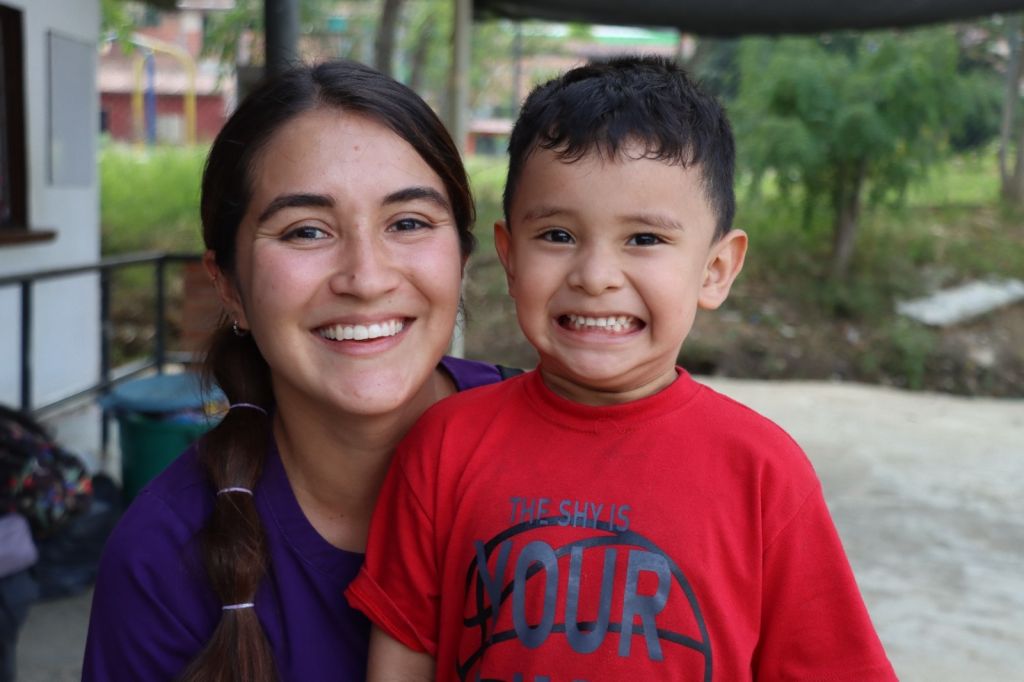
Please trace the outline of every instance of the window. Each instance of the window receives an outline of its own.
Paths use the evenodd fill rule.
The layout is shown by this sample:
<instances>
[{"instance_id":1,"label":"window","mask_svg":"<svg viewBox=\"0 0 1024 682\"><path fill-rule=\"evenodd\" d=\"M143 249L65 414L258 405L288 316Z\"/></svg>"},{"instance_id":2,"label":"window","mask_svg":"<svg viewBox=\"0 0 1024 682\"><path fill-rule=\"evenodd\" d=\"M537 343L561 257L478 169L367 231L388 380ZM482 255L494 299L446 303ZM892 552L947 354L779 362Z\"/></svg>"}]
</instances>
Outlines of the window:
<instances>
[{"instance_id":1,"label":"window","mask_svg":"<svg viewBox=\"0 0 1024 682\"><path fill-rule=\"evenodd\" d=\"M26 229L28 225L27 207L24 82L23 69L22 12L0 4L0 229Z\"/></svg>"}]
</instances>

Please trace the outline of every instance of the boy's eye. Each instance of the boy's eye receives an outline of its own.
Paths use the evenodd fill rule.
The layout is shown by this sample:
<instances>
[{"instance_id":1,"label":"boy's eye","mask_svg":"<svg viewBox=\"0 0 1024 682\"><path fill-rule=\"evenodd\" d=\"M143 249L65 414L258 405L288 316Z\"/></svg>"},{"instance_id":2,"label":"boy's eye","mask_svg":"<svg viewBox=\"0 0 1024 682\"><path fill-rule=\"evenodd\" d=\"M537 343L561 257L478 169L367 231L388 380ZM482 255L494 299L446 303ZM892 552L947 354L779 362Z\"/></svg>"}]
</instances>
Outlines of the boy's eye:
<instances>
[{"instance_id":1,"label":"boy's eye","mask_svg":"<svg viewBox=\"0 0 1024 682\"><path fill-rule=\"evenodd\" d=\"M556 229L550 229L542 233L540 236L543 240L555 243L573 243L573 236L564 230L555 228Z\"/></svg>"},{"instance_id":2,"label":"boy's eye","mask_svg":"<svg viewBox=\"0 0 1024 682\"><path fill-rule=\"evenodd\" d=\"M627 244L633 246L653 246L661 243L664 241L658 236L651 233L640 233L630 237Z\"/></svg>"},{"instance_id":3,"label":"boy's eye","mask_svg":"<svg viewBox=\"0 0 1024 682\"><path fill-rule=\"evenodd\" d=\"M299 226L286 232L282 235L282 239L287 241L298 240L310 241L324 239L329 236L327 232L320 228L312 226Z\"/></svg>"},{"instance_id":4,"label":"boy's eye","mask_svg":"<svg viewBox=\"0 0 1024 682\"><path fill-rule=\"evenodd\" d=\"M428 223L422 220L411 218L403 218L392 223L389 228L390 229L397 232L405 232L432 227Z\"/></svg>"}]
</instances>

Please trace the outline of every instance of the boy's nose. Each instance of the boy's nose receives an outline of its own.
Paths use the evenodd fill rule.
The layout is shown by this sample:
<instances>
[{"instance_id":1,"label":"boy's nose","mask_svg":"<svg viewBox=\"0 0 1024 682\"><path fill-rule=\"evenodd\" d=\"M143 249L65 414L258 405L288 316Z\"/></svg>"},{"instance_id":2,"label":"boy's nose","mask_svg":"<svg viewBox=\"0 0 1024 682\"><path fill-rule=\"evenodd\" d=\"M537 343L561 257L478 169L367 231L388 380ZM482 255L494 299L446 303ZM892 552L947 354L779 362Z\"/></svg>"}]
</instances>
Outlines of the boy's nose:
<instances>
[{"instance_id":1,"label":"boy's nose","mask_svg":"<svg viewBox=\"0 0 1024 682\"><path fill-rule=\"evenodd\" d=\"M568 282L571 287L585 291L589 295L599 295L607 290L620 288L624 283L625 277L618 258L606 248L594 247L581 251L568 278Z\"/></svg>"},{"instance_id":2,"label":"boy's nose","mask_svg":"<svg viewBox=\"0 0 1024 682\"><path fill-rule=\"evenodd\" d=\"M339 244L340 255L336 269L329 280L332 293L339 295L346 295L364 299L371 299L383 295L397 287L400 280L400 276L385 246L371 236L354 235Z\"/></svg>"}]
</instances>

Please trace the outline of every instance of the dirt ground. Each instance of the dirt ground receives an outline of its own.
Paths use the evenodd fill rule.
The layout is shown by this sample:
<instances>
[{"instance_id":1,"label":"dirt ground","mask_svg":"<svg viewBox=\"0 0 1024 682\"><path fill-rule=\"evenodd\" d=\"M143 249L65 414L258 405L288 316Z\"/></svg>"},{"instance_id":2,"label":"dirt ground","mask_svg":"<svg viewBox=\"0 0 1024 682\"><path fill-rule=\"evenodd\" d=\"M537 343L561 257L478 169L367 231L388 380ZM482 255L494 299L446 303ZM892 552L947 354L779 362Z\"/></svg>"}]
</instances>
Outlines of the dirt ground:
<instances>
[{"instance_id":1,"label":"dirt ground","mask_svg":"<svg viewBox=\"0 0 1024 682\"><path fill-rule=\"evenodd\" d=\"M803 445L821 477L829 503L877 629L901 680L908 682L1024 682L1020 660L1024 647L1024 400L966 398L840 383L814 382L778 382L708 379L708 384L767 415L788 430ZM19 643L20 682L38 682L77 679L87 620L89 595L35 606Z\"/></svg>"}]
</instances>

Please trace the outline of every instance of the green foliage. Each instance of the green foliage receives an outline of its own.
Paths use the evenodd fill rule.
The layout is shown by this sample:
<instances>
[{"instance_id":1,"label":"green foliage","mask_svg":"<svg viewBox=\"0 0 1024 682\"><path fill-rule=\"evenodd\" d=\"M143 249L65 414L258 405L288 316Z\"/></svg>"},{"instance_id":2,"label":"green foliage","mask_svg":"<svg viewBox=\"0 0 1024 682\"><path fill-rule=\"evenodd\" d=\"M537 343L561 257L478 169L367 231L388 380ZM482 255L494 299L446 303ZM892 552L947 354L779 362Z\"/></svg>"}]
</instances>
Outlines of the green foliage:
<instances>
[{"instance_id":1,"label":"green foliage","mask_svg":"<svg viewBox=\"0 0 1024 682\"><path fill-rule=\"evenodd\" d=\"M482 156L471 156L466 159L467 169L469 173L476 206L477 221L475 231L482 247L491 240L492 224L503 217L502 206L502 197L507 171L507 161L504 157Z\"/></svg>"},{"instance_id":2,"label":"green foliage","mask_svg":"<svg viewBox=\"0 0 1024 682\"><path fill-rule=\"evenodd\" d=\"M515 99L513 70L517 50L524 56L539 54L559 54L562 50L561 43L538 28L538 22L515 22L504 20L474 21L472 29L470 69L469 108L482 116L514 116L519 104ZM444 111L452 55L451 36L453 4L450 0L407 0L404 6L395 77L412 87L439 111ZM542 74L523 73L521 97L525 97L526 91Z\"/></svg>"},{"instance_id":3,"label":"green foliage","mask_svg":"<svg viewBox=\"0 0 1024 682\"><path fill-rule=\"evenodd\" d=\"M759 39L745 41L741 49L741 92L733 110L744 161L753 169L772 168L784 182L801 184L809 189L829 189L846 168L864 162L869 164L874 184L900 190L942 151L945 135L961 117L955 101L959 81L955 72L956 45L946 32L935 31L904 34L880 34L847 39L844 50L811 38Z\"/></svg>"},{"instance_id":4,"label":"green foliage","mask_svg":"<svg viewBox=\"0 0 1024 682\"><path fill-rule=\"evenodd\" d=\"M233 7L228 10L209 13L206 17L204 33L204 52L208 55L214 56L223 64L234 64L237 60L239 46L244 35L249 31L262 31L264 23L263 9L265 3L261 0L235 0ZM316 32L323 29L336 4L333 0L299 0L300 30L304 33Z\"/></svg>"},{"instance_id":5,"label":"green foliage","mask_svg":"<svg viewBox=\"0 0 1024 682\"><path fill-rule=\"evenodd\" d=\"M99 152L101 206L102 254L111 255L146 250L160 250L198 252L202 245L199 227L199 187L206 149L201 147L185 148L175 147L138 148L120 145L106 145Z\"/></svg>"},{"instance_id":6,"label":"green foliage","mask_svg":"<svg viewBox=\"0 0 1024 682\"><path fill-rule=\"evenodd\" d=\"M901 200L910 182L925 176L928 167L944 154L950 134L958 129L965 116L964 80L957 72L958 45L951 30L943 28L901 33L850 34L817 38L749 39L742 42L739 58L741 76L738 95L732 110L742 163L757 177L772 172L783 197L799 197L804 204L804 216L811 216L819 202L826 201L837 221L844 210L856 221L863 195L869 205Z\"/></svg>"},{"instance_id":7,"label":"green foliage","mask_svg":"<svg viewBox=\"0 0 1024 682\"><path fill-rule=\"evenodd\" d=\"M134 23L130 14L127 9L123 0L101 0L101 30L105 38L113 39L127 45L127 40L134 28Z\"/></svg>"},{"instance_id":8,"label":"green foliage","mask_svg":"<svg viewBox=\"0 0 1024 682\"><path fill-rule=\"evenodd\" d=\"M687 69L699 80L702 86L719 98L725 101L731 101L738 95L739 73L738 62L741 40L736 38L709 38L698 38L695 52L686 65Z\"/></svg>"},{"instance_id":9,"label":"green foliage","mask_svg":"<svg viewBox=\"0 0 1024 682\"><path fill-rule=\"evenodd\" d=\"M975 70L965 74L962 83L962 103L964 110L962 124L958 129L953 131L950 141L952 149L960 152L983 148L999 135L1005 86L994 70Z\"/></svg>"},{"instance_id":10,"label":"green foliage","mask_svg":"<svg viewBox=\"0 0 1024 682\"><path fill-rule=\"evenodd\" d=\"M216 57L222 64L233 64L237 62L238 51L243 35L249 30L259 30L262 26L262 3L255 0L236 0L234 6L228 10L211 14L207 17L204 27L203 51L207 55Z\"/></svg>"}]
</instances>

